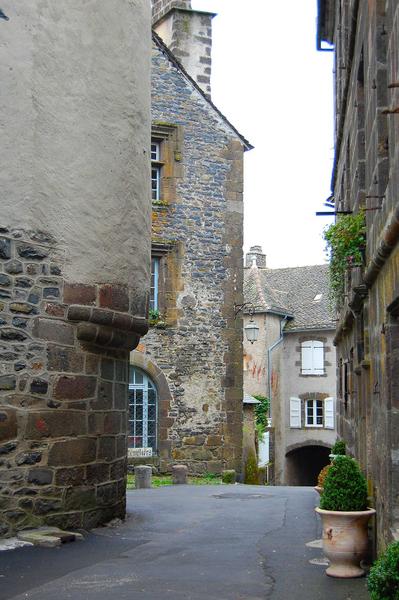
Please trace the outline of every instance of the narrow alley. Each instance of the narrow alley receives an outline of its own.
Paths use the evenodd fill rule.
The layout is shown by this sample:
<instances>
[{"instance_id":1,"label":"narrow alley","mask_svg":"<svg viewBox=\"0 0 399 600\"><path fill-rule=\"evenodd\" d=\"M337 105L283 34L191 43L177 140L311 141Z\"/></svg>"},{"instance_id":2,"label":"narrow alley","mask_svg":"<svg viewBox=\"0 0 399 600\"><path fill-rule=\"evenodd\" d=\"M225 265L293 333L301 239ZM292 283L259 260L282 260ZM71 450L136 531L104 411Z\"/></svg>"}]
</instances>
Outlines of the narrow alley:
<instances>
[{"instance_id":1,"label":"narrow alley","mask_svg":"<svg viewBox=\"0 0 399 600\"><path fill-rule=\"evenodd\" d=\"M89 600L93 599L144 600L172 599L197 600L303 600L360 600L368 598L364 579L338 580L325 576L321 548L305 545L320 538L320 526L314 511L318 498L311 487L215 486L184 486L128 491L129 513L125 523L116 527L100 528L85 536L85 541L66 544L58 549L28 547L0 554L0 600Z\"/></svg>"}]
</instances>

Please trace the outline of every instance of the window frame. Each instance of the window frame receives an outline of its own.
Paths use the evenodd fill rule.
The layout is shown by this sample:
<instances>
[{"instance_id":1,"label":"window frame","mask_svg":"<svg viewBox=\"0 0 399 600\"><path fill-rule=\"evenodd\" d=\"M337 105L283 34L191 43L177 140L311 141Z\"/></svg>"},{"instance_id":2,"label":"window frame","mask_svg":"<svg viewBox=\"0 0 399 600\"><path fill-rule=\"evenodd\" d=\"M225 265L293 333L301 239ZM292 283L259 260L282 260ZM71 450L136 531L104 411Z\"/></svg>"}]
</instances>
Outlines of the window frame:
<instances>
[{"instance_id":1,"label":"window frame","mask_svg":"<svg viewBox=\"0 0 399 600\"><path fill-rule=\"evenodd\" d=\"M160 276L161 256L152 254L151 257L151 272L150 295L150 302L149 306L151 310L155 311L160 310L160 304L159 300L160 290Z\"/></svg>"},{"instance_id":2,"label":"window frame","mask_svg":"<svg viewBox=\"0 0 399 600\"><path fill-rule=\"evenodd\" d=\"M158 437L159 433L159 396L157 388L153 380L149 377L145 371L131 364L129 370L129 381L128 385L129 399L128 434L128 448L133 449L141 449L152 448L152 455L157 455L159 443ZM142 391L142 419L131 419L131 408L132 404L136 408L137 404L136 399L131 403L130 393L137 391ZM150 421L148 418L149 392L150 390L154 392L155 415L151 422L155 422L154 432L154 436L148 436L148 424ZM136 424L131 430L131 423L137 422L142 422L142 428L141 435L136 435ZM142 376L143 382L136 382L132 376L132 373L138 373ZM154 437L155 442L153 446L148 446L148 437ZM141 437L142 445L136 445L136 438ZM130 445L129 438L133 438L133 445ZM145 422L147 426L147 430L145 432ZM146 445L143 444L146 440Z\"/></svg>"},{"instance_id":3,"label":"window frame","mask_svg":"<svg viewBox=\"0 0 399 600\"><path fill-rule=\"evenodd\" d=\"M153 202L161 201L162 197L162 170L165 164L162 159L163 151L163 139L153 136L151 138L151 198ZM153 145L155 147L154 158L153 155ZM155 183L155 187L153 187L154 181ZM155 190L155 196L153 195ZM155 177L153 176L155 172Z\"/></svg>"},{"instance_id":4,"label":"window frame","mask_svg":"<svg viewBox=\"0 0 399 600\"><path fill-rule=\"evenodd\" d=\"M324 400L314 399L306 399L304 409L305 407L305 427L310 428L325 428L325 421L324 423L325 411ZM309 423L308 405L312 404L312 418L315 423ZM321 409L321 423L317 423L317 418L320 417L317 413L317 408Z\"/></svg>"},{"instance_id":5,"label":"window frame","mask_svg":"<svg viewBox=\"0 0 399 600\"><path fill-rule=\"evenodd\" d=\"M325 345L324 341L315 339L305 340L301 342L300 349L301 362L300 371L301 375L306 376L323 376L326 374L325 363ZM311 366L305 369L304 365L306 362L305 357L304 359L305 350L309 350L312 352L309 353ZM321 361L316 359L316 350L322 349L322 354ZM323 366L316 366L320 364Z\"/></svg>"}]
</instances>

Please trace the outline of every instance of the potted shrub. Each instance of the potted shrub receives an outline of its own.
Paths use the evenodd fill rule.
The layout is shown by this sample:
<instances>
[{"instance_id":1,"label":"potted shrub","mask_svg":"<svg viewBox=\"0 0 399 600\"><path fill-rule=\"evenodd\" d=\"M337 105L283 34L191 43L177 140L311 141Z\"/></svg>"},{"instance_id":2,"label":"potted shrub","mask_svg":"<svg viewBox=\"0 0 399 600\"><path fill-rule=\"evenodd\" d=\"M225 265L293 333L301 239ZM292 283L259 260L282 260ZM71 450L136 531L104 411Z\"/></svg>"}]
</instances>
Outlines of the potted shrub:
<instances>
[{"instance_id":1,"label":"potted shrub","mask_svg":"<svg viewBox=\"0 0 399 600\"><path fill-rule=\"evenodd\" d=\"M331 452L329 456L330 459L333 460L339 455L346 455L346 442L343 440L337 440L331 449Z\"/></svg>"},{"instance_id":2,"label":"potted shrub","mask_svg":"<svg viewBox=\"0 0 399 600\"><path fill-rule=\"evenodd\" d=\"M367 507L367 487L366 480L355 460L345 455L338 455L331 465L324 481L324 490L320 499L320 508L316 507L316 512L321 516L323 531L323 551L331 563L325 572L330 576L343 578L358 577L364 575L364 571L360 566L360 561L367 555L368 543L368 534L367 525L371 516L375 514L375 510Z\"/></svg>"},{"instance_id":3,"label":"potted shrub","mask_svg":"<svg viewBox=\"0 0 399 600\"><path fill-rule=\"evenodd\" d=\"M399 542L394 542L388 546L385 552L379 557L370 570L368 581L368 591L370 592L371 600L397 600L399 597Z\"/></svg>"},{"instance_id":4,"label":"potted shrub","mask_svg":"<svg viewBox=\"0 0 399 600\"><path fill-rule=\"evenodd\" d=\"M324 490L324 482L328 472L331 467L331 464L328 464L321 470L318 476L317 485L316 484L315 489L321 496L321 494Z\"/></svg>"}]
</instances>

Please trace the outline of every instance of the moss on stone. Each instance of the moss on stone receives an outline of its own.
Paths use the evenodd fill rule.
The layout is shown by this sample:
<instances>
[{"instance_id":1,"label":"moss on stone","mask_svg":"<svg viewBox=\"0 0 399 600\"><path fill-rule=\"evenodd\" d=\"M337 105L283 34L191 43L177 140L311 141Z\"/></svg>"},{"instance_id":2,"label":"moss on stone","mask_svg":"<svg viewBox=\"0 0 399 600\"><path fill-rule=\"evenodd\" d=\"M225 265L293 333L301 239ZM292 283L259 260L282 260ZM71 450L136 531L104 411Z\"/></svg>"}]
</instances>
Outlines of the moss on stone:
<instances>
[{"instance_id":1,"label":"moss on stone","mask_svg":"<svg viewBox=\"0 0 399 600\"><path fill-rule=\"evenodd\" d=\"M245 462L244 475L244 483L250 485L259 485L259 471L257 461L256 453L252 448L248 452L247 457Z\"/></svg>"}]
</instances>

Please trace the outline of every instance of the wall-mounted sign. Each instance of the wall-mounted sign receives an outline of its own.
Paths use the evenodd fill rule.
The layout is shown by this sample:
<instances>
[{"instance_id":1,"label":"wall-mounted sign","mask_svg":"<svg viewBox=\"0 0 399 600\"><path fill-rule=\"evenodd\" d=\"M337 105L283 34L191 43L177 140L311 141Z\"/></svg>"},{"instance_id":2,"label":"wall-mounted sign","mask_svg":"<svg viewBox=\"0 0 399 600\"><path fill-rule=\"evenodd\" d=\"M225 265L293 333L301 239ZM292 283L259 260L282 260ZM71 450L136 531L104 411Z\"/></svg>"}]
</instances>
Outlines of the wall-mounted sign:
<instances>
[{"instance_id":1,"label":"wall-mounted sign","mask_svg":"<svg viewBox=\"0 0 399 600\"><path fill-rule=\"evenodd\" d=\"M152 457L153 455L153 449L150 447L146 447L142 448L128 448L128 458L145 457Z\"/></svg>"}]
</instances>

